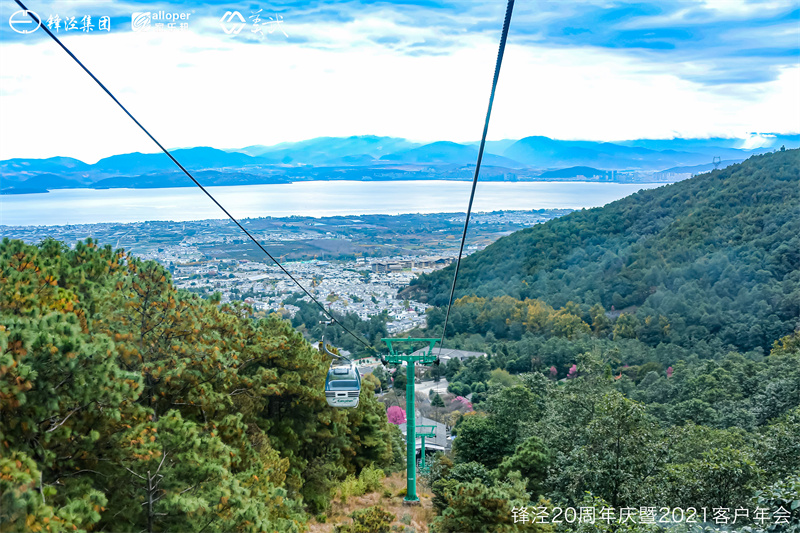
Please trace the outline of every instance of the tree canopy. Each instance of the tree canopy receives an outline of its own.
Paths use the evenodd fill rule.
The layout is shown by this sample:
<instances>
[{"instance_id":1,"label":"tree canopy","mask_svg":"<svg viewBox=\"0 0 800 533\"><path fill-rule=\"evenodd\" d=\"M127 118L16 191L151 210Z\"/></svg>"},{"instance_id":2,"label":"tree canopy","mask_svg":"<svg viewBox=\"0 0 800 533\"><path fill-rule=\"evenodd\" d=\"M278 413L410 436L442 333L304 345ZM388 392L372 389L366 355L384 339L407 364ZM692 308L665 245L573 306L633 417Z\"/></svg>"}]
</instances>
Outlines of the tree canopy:
<instances>
[{"instance_id":1,"label":"tree canopy","mask_svg":"<svg viewBox=\"0 0 800 533\"><path fill-rule=\"evenodd\" d=\"M87 240L71 249L51 239L36 247L5 239L0 246L0 442L4 452L0 464L0 530L40 531L107 530L184 531L299 531L305 529L306 509L314 511L328 507L333 483L372 464L390 466L397 455L384 409L367 386L357 410L329 409L323 393L327 362L291 325L274 315L262 320L251 320L252 310L241 304L207 300L176 290L165 268Z\"/></svg>"},{"instance_id":2,"label":"tree canopy","mask_svg":"<svg viewBox=\"0 0 800 533\"><path fill-rule=\"evenodd\" d=\"M463 259L460 269L457 296L532 298L558 308L572 301L586 310L600 303L606 310L629 311L631 323L617 332L621 338L646 325L639 338L654 346L664 341L658 318L663 316L670 325L671 340L687 347L712 338L742 352L758 347L767 350L774 340L793 331L800 309L800 153L797 149L755 156L742 163L670 185L642 191L600 208L582 210L514 233ZM407 292L440 307L446 303L454 270L452 266L417 278ZM597 322L593 327L603 332L609 325Z\"/></svg>"}]
</instances>

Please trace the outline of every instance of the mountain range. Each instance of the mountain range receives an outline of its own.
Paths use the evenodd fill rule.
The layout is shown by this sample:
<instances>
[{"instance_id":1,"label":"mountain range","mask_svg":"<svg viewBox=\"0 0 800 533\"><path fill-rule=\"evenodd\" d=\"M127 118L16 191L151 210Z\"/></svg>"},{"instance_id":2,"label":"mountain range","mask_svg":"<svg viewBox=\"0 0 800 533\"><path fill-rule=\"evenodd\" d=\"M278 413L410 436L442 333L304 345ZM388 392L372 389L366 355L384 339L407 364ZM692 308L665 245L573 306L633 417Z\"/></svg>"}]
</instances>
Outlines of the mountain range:
<instances>
[{"instance_id":1,"label":"mountain range","mask_svg":"<svg viewBox=\"0 0 800 533\"><path fill-rule=\"evenodd\" d=\"M327 179L471 179L478 152L477 143L457 143L444 141L422 144L395 137L352 136L343 138L325 137L270 146L254 145L243 148L222 150L210 147L183 148L172 151L173 156L192 172L205 172L206 185L231 185ZM619 142L567 141L538 136L487 142L482 165L482 178L489 180L556 178L542 173L579 166L589 167L601 176L608 171L660 171L679 172L675 168L706 166L716 157L731 161L741 161L752 155L771 151L784 145L788 148L800 147L800 135L771 135L738 139L704 139L640 140ZM58 188L163 187L191 185L164 153L135 153L113 155L90 164L68 157L54 157L43 159L11 159L0 161L1 188L4 193L44 192Z\"/></svg>"}]
</instances>

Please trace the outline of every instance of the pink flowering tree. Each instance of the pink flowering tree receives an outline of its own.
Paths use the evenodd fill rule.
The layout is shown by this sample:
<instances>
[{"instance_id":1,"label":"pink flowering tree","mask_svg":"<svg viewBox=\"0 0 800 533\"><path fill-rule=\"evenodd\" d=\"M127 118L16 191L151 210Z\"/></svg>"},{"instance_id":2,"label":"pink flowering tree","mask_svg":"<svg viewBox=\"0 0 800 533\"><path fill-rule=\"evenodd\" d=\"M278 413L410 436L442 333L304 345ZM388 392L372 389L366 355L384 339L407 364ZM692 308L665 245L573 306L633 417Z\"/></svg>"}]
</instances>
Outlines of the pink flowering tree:
<instances>
[{"instance_id":1,"label":"pink flowering tree","mask_svg":"<svg viewBox=\"0 0 800 533\"><path fill-rule=\"evenodd\" d=\"M551 366L549 371L550 375L550 378L554 380L557 378L558 372L555 366Z\"/></svg>"},{"instance_id":2,"label":"pink flowering tree","mask_svg":"<svg viewBox=\"0 0 800 533\"><path fill-rule=\"evenodd\" d=\"M671 378L673 374L673 367L671 366L666 370L666 374L668 378Z\"/></svg>"},{"instance_id":3,"label":"pink flowering tree","mask_svg":"<svg viewBox=\"0 0 800 533\"><path fill-rule=\"evenodd\" d=\"M571 379L576 377L577 375L577 365L573 364L570 368L568 372L567 379Z\"/></svg>"},{"instance_id":4,"label":"pink flowering tree","mask_svg":"<svg viewBox=\"0 0 800 533\"><path fill-rule=\"evenodd\" d=\"M464 397L462 396L457 396L451 401L454 402L458 402L462 404L464 406L470 411L474 410L473 409L471 402Z\"/></svg>"},{"instance_id":5,"label":"pink flowering tree","mask_svg":"<svg viewBox=\"0 0 800 533\"><path fill-rule=\"evenodd\" d=\"M387 415L389 422L393 424L398 425L402 424L406 422L406 413L401 407L397 406L392 406L387 409Z\"/></svg>"}]
</instances>

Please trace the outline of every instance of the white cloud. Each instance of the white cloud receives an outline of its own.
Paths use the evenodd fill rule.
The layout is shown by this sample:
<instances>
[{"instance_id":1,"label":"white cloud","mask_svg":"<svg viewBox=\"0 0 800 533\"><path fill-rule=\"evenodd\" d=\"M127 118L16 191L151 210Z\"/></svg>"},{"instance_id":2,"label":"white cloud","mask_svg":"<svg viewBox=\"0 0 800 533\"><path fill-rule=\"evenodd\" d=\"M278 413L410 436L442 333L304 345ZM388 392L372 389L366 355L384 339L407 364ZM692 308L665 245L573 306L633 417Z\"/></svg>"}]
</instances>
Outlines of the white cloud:
<instances>
[{"instance_id":1,"label":"white cloud","mask_svg":"<svg viewBox=\"0 0 800 533\"><path fill-rule=\"evenodd\" d=\"M744 18L754 15L763 15L771 11L777 11L792 6L793 2L787 0L769 1L753 1L747 2L727 0L705 0L701 3L705 8L727 16L734 16Z\"/></svg>"},{"instance_id":2,"label":"white cloud","mask_svg":"<svg viewBox=\"0 0 800 533\"><path fill-rule=\"evenodd\" d=\"M314 35L323 45L291 45L277 32L258 45L213 31L215 21L203 19L205 32L165 35L130 33L66 37L64 41L160 141L169 147L203 145L226 148L301 140L314 137L365 134L390 135L421 141L473 141L480 138L498 43L483 35L466 35L444 55L410 55L371 43L369 36L399 35L402 46L438 37L429 29L409 29L393 21L372 16L345 24L285 24L290 35ZM798 131L800 117L800 68L785 68L775 81L738 87L700 85L677 76L668 63L635 59L621 51L595 48L548 49L542 45L519 47L512 42L507 48L489 138L498 139L540 135L568 139L614 140L647 137L698 136L742 136L749 131ZM29 45L5 43L0 50L3 86L0 158L68 155L90 162L115 153L156 151L155 147L78 66L50 41ZM706 67L684 63L673 67L684 71Z\"/></svg>"}]
</instances>

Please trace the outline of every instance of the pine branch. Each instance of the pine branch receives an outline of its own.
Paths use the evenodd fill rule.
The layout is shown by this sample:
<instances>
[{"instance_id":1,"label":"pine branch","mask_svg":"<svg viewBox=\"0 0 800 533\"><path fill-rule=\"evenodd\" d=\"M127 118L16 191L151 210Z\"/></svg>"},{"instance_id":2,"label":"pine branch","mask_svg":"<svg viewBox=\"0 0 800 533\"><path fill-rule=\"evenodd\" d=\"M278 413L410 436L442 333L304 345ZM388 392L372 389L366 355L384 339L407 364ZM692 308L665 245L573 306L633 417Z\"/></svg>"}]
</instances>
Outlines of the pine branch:
<instances>
[{"instance_id":1,"label":"pine branch","mask_svg":"<svg viewBox=\"0 0 800 533\"><path fill-rule=\"evenodd\" d=\"M60 423L53 427L47 430L48 433L54 431L64 424L72 415L73 414L82 408L82 407L79 406L72 410Z\"/></svg>"}]
</instances>

